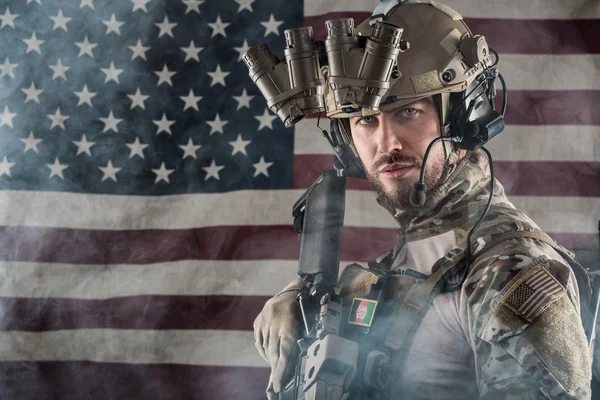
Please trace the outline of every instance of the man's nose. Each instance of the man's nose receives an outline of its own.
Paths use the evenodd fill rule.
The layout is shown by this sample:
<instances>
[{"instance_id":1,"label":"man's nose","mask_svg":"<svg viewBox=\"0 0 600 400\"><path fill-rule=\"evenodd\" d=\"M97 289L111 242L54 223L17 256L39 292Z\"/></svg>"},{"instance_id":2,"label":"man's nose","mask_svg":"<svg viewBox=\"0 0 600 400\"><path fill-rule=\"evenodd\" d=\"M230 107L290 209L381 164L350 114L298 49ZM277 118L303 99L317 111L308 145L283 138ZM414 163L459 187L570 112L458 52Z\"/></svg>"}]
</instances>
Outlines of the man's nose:
<instances>
[{"instance_id":1,"label":"man's nose","mask_svg":"<svg viewBox=\"0 0 600 400\"><path fill-rule=\"evenodd\" d=\"M403 147L402 142L400 138L400 134L399 127L386 119L388 118L381 118L380 123L377 129L378 131L376 136L377 140L378 151L383 154L388 154L394 151L401 151Z\"/></svg>"}]
</instances>

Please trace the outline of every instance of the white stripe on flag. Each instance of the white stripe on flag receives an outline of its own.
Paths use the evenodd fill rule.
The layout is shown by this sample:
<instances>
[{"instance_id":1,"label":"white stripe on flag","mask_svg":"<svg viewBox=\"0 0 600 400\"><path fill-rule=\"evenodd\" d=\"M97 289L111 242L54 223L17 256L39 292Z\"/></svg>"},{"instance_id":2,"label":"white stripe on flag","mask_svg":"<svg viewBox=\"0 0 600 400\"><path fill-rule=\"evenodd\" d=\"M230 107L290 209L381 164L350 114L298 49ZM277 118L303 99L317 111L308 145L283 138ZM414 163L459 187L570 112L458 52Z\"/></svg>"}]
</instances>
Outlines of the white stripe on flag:
<instances>
[{"instance_id":1,"label":"white stripe on flag","mask_svg":"<svg viewBox=\"0 0 600 400\"><path fill-rule=\"evenodd\" d=\"M573 54L563 55L522 55L500 54L499 70L505 79L509 91L514 90L600 90L600 80L597 76L600 63L600 54L587 54L577 55ZM497 86L500 90L500 82ZM489 44L493 48L493 43Z\"/></svg>"},{"instance_id":2,"label":"white stripe on flag","mask_svg":"<svg viewBox=\"0 0 600 400\"><path fill-rule=\"evenodd\" d=\"M491 140L486 146L490 151L495 161L565 161L596 162L600 160L600 139L599 128L595 126L551 125L507 125L504 131L497 137ZM295 154L333 154L331 147L316 126L317 120L305 118L295 125ZM329 131L329 122L321 119L320 126Z\"/></svg>"},{"instance_id":3,"label":"white stripe on flag","mask_svg":"<svg viewBox=\"0 0 600 400\"><path fill-rule=\"evenodd\" d=\"M75 228L80 229L115 229L119 230L166 229L182 229L221 226L242 225L290 225L292 221L292 207L296 200L303 194L305 190L251 190L212 194L194 194L163 196L142 196L92 195L52 192L12 191L0 191L0 209L12 211L0 214L0 225L14 225ZM387 212L377 205L373 194L369 191L349 190L346 197L346 217L345 222L347 226L390 227L398 226Z\"/></svg>"},{"instance_id":4,"label":"white stripe on flag","mask_svg":"<svg viewBox=\"0 0 600 400\"><path fill-rule=\"evenodd\" d=\"M547 19L600 18L600 3L593 0L572 0L568 1L560 0L533 0L529 1L515 0L492 1L472 0L442 0L441 3L454 9L465 17L483 18ZM308 0L303 3L305 15L313 16L323 14L325 9L329 12L360 11L372 12L380 0L326 0L322 1Z\"/></svg>"},{"instance_id":5,"label":"white stripe on flag","mask_svg":"<svg viewBox=\"0 0 600 400\"><path fill-rule=\"evenodd\" d=\"M0 261L0 297L12 297L93 299L97 300L127 296L154 295L200 296L207 295L252 296L272 296L297 277L298 262L287 260L254 260L232 261L208 260L184 260L163 263L145 264L138 265L124 264L93 265L85 264L43 263ZM348 265L352 261L341 261L340 266Z\"/></svg>"},{"instance_id":6,"label":"white stripe on flag","mask_svg":"<svg viewBox=\"0 0 600 400\"><path fill-rule=\"evenodd\" d=\"M229 193L164 196L152 196L88 195L54 192L0 191L0 209L12 211L0 214L0 225L16 226L14 225L90 229L138 230L147 229L184 229L219 226L260 225L288 225L292 223L291 206L304 191L300 190L266 190L262 191L238 191ZM588 216L600 214L600 202L598 198L568 197L510 196L509 200L538 224L542 230L551 233L597 233L597 223ZM347 195L345 226L384 228L396 228L397 224L386 211L377 204L370 190L348 190Z\"/></svg>"},{"instance_id":7,"label":"white stripe on flag","mask_svg":"<svg viewBox=\"0 0 600 400\"><path fill-rule=\"evenodd\" d=\"M102 329L84 329L41 332L26 332L16 331L0 332L0 361L87 361L138 364L171 363L175 364L229 366L267 367L268 365L259 355L254 345L253 331L189 330L124 330Z\"/></svg>"}]
</instances>

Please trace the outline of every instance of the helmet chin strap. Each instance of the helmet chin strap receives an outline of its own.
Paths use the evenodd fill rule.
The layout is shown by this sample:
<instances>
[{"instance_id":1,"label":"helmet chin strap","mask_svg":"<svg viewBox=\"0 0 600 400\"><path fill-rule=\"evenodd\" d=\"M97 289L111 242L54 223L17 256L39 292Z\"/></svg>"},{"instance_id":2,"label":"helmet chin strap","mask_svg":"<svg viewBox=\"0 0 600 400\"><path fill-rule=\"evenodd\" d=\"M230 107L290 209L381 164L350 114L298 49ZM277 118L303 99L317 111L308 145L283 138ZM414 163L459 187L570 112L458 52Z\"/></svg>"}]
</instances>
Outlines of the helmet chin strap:
<instances>
[{"instance_id":1,"label":"helmet chin strap","mask_svg":"<svg viewBox=\"0 0 600 400\"><path fill-rule=\"evenodd\" d=\"M441 175L435 185L427 189L430 194L435 191L442 185L443 185L455 169L457 164L459 160L459 150L454 143L448 143L444 141L441 143L443 147L444 157L444 163ZM446 136L447 130L447 126L442 126L441 131L441 136ZM448 148L447 146L451 146Z\"/></svg>"},{"instance_id":2,"label":"helmet chin strap","mask_svg":"<svg viewBox=\"0 0 600 400\"><path fill-rule=\"evenodd\" d=\"M444 164L441 176L438 181L429 191L435 190L445 182L454 170L459 160L459 154L460 150L457 143L443 141L442 143L444 154ZM449 136L451 133L448 119L450 114L450 98L449 93L443 93L434 95L434 104L436 104L440 123L440 136Z\"/></svg>"}]
</instances>

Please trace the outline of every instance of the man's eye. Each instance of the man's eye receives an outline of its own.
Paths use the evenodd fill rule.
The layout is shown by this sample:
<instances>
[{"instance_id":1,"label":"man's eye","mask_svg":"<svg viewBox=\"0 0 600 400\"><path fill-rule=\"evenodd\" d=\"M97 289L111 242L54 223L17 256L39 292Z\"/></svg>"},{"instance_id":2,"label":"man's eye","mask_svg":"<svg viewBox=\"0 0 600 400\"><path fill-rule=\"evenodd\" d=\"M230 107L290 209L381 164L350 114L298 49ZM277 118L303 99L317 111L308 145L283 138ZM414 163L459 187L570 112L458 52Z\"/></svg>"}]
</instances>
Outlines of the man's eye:
<instances>
[{"instance_id":1,"label":"man's eye","mask_svg":"<svg viewBox=\"0 0 600 400\"><path fill-rule=\"evenodd\" d=\"M417 112L418 111L414 108L406 108L402 110L401 109L401 114L402 113L407 116L411 116L416 114Z\"/></svg>"},{"instance_id":2,"label":"man's eye","mask_svg":"<svg viewBox=\"0 0 600 400\"><path fill-rule=\"evenodd\" d=\"M374 118L371 116L367 116L360 118L358 121L359 124L369 124L373 122L374 122Z\"/></svg>"}]
</instances>

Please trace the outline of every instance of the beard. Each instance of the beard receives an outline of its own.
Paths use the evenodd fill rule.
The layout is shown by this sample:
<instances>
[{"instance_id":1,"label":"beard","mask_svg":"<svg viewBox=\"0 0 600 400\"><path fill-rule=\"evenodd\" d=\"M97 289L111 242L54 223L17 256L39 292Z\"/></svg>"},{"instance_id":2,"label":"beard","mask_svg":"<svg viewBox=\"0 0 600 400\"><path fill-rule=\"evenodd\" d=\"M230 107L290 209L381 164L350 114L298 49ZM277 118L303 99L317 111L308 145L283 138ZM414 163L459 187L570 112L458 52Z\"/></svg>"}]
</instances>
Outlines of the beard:
<instances>
[{"instance_id":1,"label":"beard","mask_svg":"<svg viewBox=\"0 0 600 400\"><path fill-rule=\"evenodd\" d=\"M373 189L377 196L380 204L387 209L404 211L414 208L410 203L410 196L412 192L414 184L419 179L406 179L390 180L386 187L379 177L379 170L386 165L396 163L408 163L416 167L419 174L422 164L422 160L415 156L395 152L384 156L374 165L371 170L367 172L368 179ZM426 194L430 194L441 182L445 164L446 162L442 153L432 154L428 157L424 178L424 182L427 187Z\"/></svg>"}]
</instances>

